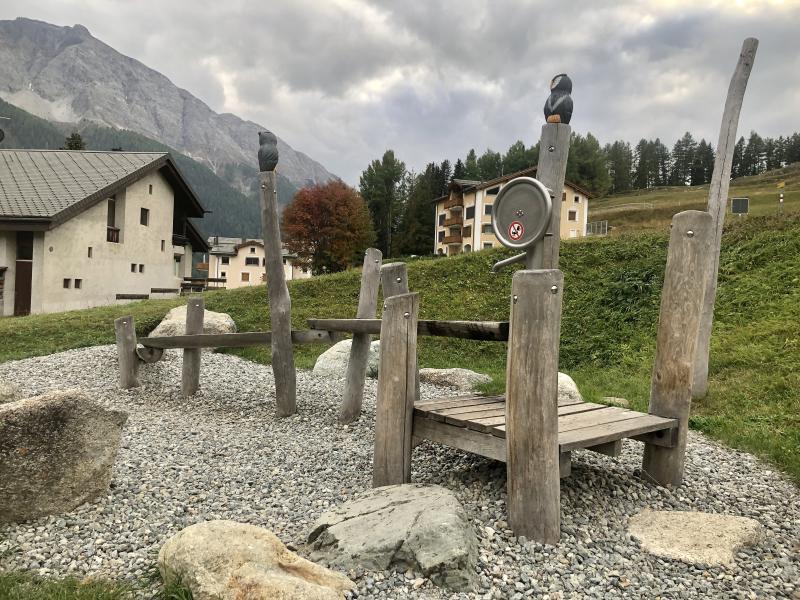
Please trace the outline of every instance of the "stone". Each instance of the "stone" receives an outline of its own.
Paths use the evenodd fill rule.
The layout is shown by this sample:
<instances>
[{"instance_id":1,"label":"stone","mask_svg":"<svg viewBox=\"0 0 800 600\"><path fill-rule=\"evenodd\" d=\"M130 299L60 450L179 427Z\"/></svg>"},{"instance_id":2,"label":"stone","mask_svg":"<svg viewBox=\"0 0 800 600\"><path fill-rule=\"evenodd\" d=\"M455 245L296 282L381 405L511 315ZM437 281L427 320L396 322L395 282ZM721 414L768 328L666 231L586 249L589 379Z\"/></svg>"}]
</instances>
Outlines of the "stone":
<instances>
[{"instance_id":1,"label":"stone","mask_svg":"<svg viewBox=\"0 0 800 600\"><path fill-rule=\"evenodd\" d=\"M558 375L558 398L561 403L566 400L575 401L583 401L583 398L579 391L577 386L573 379L567 374L559 372Z\"/></svg>"},{"instance_id":2,"label":"stone","mask_svg":"<svg viewBox=\"0 0 800 600\"><path fill-rule=\"evenodd\" d=\"M96 403L80 390L63 390L0 405L0 522L20 522L41 516L66 512L107 492L111 481L113 467L127 413L108 409Z\"/></svg>"},{"instance_id":3,"label":"stone","mask_svg":"<svg viewBox=\"0 0 800 600\"><path fill-rule=\"evenodd\" d=\"M178 582L191 590L194 600L336 600L344 598L344 592L356 586L345 576L309 561L288 550L278 537L265 528L226 520L216 520L190 525L167 540L158 553L158 567L165 583Z\"/></svg>"},{"instance_id":4,"label":"stone","mask_svg":"<svg viewBox=\"0 0 800 600\"><path fill-rule=\"evenodd\" d=\"M614 406L622 408L630 408L630 403L627 399L618 397L603 397L602 402L607 405Z\"/></svg>"},{"instance_id":5,"label":"stone","mask_svg":"<svg viewBox=\"0 0 800 600\"><path fill-rule=\"evenodd\" d=\"M691 511L654 511L646 509L630 519L629 532L640 544L644 550L657 556L702 566L727 566L732 564L738 550L744 546L757 545L762 539L762 527L759 522L749 518Z\"/></svg>"},{"instance_id":6,"label":"stone","mask_svg":"<svg viewBox=\"0 0 800 600\"><path fill-rule=\"evenodd\" d=\"M483 384L491 382L491 377L468 369L460 368L437 369L431 368L423 368L419 370L420 382L426 383L434 385L455 388L461 391L473 391L478 384Z\"/></svg>"},{"instance_id":7,"label":"stone","mask_svg":"<svg viewBox=\"0 0 800 600\"><path fill-rule=\"evenodd\" d=\"M174 308L170 310L154 330L150 333L148 337L164 337L185 335L186 329L186 315L187 309L185 304ZM220 334L235 333L237 329L235 322L227 313L221 313L204 310L203 333L208 334Z\"/></svg>"},{"instance_id":8,"label":"stone","mask_svg":"<svg viewBox=\"0 0 800 600\"><path fill-rule=\"evenodd\" d=\"M313 370L314 374L322 377L345 378L349 359L352 340L348 338L335 344L318 357ZM366 376L370 378L377 378L378 374L380 350L380 342L377 340L371 343L367 364L367 371Z\"/></svg>"},{"instance_id":9,"label":"stone","mask_svg":"<svg viewBox=\"0 0 800 600\"><path fill-rule=\"evenodd\" d=\"M432 580L435 584L458 591L471 591L476 585L477 540L474 530L463 508L453 493L439 486L412 484L404 484L377 488L364 492L355 499L323 514L315 524L308 538L311 552L310 558L345 570L357 569L412 571Z\"/></svg>"},{"instance_id":10,"label":"stone","mask_svg":"<svg viewBox=\"0 0 800 600\"><path fill-rule=\"evenodd\" d=\"M0 380L0 404L11 402L21 399L22 395L18 387L11 382Z\"/></svg>"}]
</instances>

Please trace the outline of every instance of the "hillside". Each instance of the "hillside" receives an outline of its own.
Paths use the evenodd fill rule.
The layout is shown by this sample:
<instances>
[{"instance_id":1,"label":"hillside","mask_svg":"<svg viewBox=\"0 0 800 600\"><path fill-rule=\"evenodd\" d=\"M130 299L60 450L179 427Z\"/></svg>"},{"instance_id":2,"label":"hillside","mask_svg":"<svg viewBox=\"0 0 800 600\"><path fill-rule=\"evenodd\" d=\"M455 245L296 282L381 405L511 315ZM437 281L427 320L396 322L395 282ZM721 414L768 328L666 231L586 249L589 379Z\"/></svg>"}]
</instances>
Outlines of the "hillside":
<instances>
[{"instance_id":1,"label":"hillside","mask_svg":"<svg viewBox=\"0 0 800 600\"><path fill-rule=\"evenodd\" d=\"M662 230L668 226L672 216L682 210L694 209L705 210L707 203L709 185L687 187L683 186L653 188L591 200L589 221L607 220L613 234L629 231ZM778 192L784 192L784 213L800 211L800 163L794 163L785 167L765 172L759 175L734 179L730 184L729 197L750 197L750 216L773 215L778 213ZM745 218L730 214L730 203L726 220ZM776 184L785 181L785 188L777 189Z\"/></svg>"},{"instance_id":2,"label":"hillside","mask_svg":"<svg viewBox=\"0 0 800 600\"><path fill-rule=\"evenodd\" d=\"M64 143L64 138L73 131L80 132L89 150L109 150L117 148L128 151L165 151L170 153L206 209L212 212L194 223L207 235L221 235L239 237L261 237L259 199L255 188L246 196L234 189L204 165L163 144L131 131L115 129L86 121L76 124L50 123L0 99L0 115L11 117L11 121L4 122L3 126L6 136L2 143L3 148L60 148ZM283 204L290 202L297 190L286 178L278 177L278 201Z\"/></svg>"},{"instance_id":3,"label":"hillside","mask_svg":"<svg viewBox=\"0 0 800 600\"><path fill-rule=\"evenodd\" d=\"M121 54L105 43L93 37L87 29L80 25L62 27L25 18L0 21L0 97L45 119L62 122L90 121L115 128L132 130L169 146L201 162L246 195L252 188L252 180L256 171L257 133L266 127L229 114L218 114L188 91L178 88L167 77L136 60ZM336 178L320 164L279 138L280 171L296 187L303 187L309 181L323 183ZM277 122L270 128L280 134Z\"/></svg>"},{"instance_id":4,"label":"hillside","mask_svg":"<svg viewBox=\"0 0 800 600\"><path fill-rule=\"evenodd\" d=\"M716 322L712 344L710 396L693 404L692 425L733 446L765 456L800 481L800 310L800 213L779 217L754 217L729 224L724 235ZM575 240L562 245L562 266L566 279L560 367L574 377L587 399L598 400L607 395L629 398L636 409L646 410L667 241L666 233L651 233ZM507 315L512 270L491 274L490 265L506 254L496 249L449 258L416 260L409 265L410 286L421 294L421 318L505 320ZM186 300L154 301L51 315L0 319L0 361L113 341L113 318L133 313L140 336L150 332L169 308ZM358 301L359 272L348 272L289 283L295 328L303 328L310 317L353 317ZM486 391L500 391L504 384L505 344L421 338L420 365L435 367L462 366L490 374L494 380ZM205 295L208 309L231 313L241 331L269 329L269 319L263 286L236 290L210 292ZM310 367L324 346L297 346L298 366ZM243 355L257 361L268 361L266 349L241 351Z\"/></svg>"}]
</instances>

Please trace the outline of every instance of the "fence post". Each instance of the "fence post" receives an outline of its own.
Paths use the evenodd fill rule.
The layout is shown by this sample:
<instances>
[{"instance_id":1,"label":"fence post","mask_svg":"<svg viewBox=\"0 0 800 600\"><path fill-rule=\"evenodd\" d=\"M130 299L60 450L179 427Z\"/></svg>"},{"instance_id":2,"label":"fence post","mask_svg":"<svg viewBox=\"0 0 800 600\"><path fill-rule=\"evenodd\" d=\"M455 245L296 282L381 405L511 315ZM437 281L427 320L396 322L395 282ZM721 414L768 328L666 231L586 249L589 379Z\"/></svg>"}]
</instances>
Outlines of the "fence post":
<instances>
[{"instance_id":1,"label":"fence post","mask_svg":"<svg viewBox=\"0 0 800 600\"><path fill-rule=\"evenodd\" d=\"M188 397L194 395L200 387L200 370L202 349L198 348L183 348L183 355L181 391L183 396ZM186 318L186 335L194 335L203 333L204 310L204 301L202 297L190 298L187 303Z\"/></svg>"},{"instance_id":2,"label":"fence post","mask_svg":"<svg viewBox=\"0 0 800 600\"><path fill-rule=\"evenodd\" d=\"M118 359L119 371L119 386L122 390L140 386L137 376L138 366L138 361L136 351L137 344L134 320L133 316L124 316L126 317L117 318L114 322Z\"/></svg>"},{"instance_id":3,"label":"fence post","mask_svg":"<svg viewBox=\"0 0 800 600\"><path fill-rule=\"evenodd\" d=\"M559 265L560 247L561 205L571 133L571 128L568 124L560 123L545 123L542 128L539 145L540 149L536 177L540 181L554 194L550 226L547 231L551 234L544 238L543 259L543 267L550 269L557 269Z\"/></svg>"},{"instance_id":4,"label":"fence post","mask_svg":"<svg viewBox=\"0 0 800 600\"><path fill-rule=\"evenodd\" d=\"M712 269L714 234L713 217L708 212L691 210L676 214L673 218L661 301L655 361L652 375L649 413L663 417L679 419L679 426L676 445L670 448L646 444L643 459L643 477L662 486L677 486L681 484L683 476L686 441L692 394L693 365L698 346L698 331L702 314L708 272Z\"/></svg>"},{"instance_id":5,"label":"fence post","mask_svg":"<svg viewBox=\"0 0 800 600\"><path fill-rule=\"evenodd\" d=\"M409 293L410 292L407 270L407 264L398 262L396 263L387 263L381 267L381 285L383 292L384 299L397 295ZM420 387L418 367L415 376L415 402L420 398Z\"/></svg>"},{"instance_id":6,"label":"fence post","mask_svg":"<svg viewBox=\"0 0 800 600\"><path fill-rule=\"evenodd\" d=\"M373 487L405 483L410 482L412 442L413 408L416 395L416 359L419 298L417 293L392 296L384 300L380 337L381 357L379 371L373 466Z\"/></svg>"},{"instance_id":7,"label":"fence post","mask_svg":"<svg viewBox=\"0 0 800 600\"><path fill-rule=\"evenodd\" d=\"M558 270L522 270L513 275L506 389L507 396L506 407L507 480L509 525L517 536L524 536L543 543L554 544L560 540L560 462L558 438L558 370L563 274Z\"/></svg>"},{"instance_id":8,"label":"fence post","mask_svg":"<svg viewBox=\"0 0 800 600\"><path fill-rule=\"evenodd\" d=\"M354 421L359 418L361 411L365 379L371 344L371 336L367 334L354 334L348 363L342 403L339 414L339 423L346 424ZM358 306L356 318L363 319L375 318L378 295L382 254L380 250L373 248L368 248L365 253L362 272Z\"/></svg>"}]
</instances>

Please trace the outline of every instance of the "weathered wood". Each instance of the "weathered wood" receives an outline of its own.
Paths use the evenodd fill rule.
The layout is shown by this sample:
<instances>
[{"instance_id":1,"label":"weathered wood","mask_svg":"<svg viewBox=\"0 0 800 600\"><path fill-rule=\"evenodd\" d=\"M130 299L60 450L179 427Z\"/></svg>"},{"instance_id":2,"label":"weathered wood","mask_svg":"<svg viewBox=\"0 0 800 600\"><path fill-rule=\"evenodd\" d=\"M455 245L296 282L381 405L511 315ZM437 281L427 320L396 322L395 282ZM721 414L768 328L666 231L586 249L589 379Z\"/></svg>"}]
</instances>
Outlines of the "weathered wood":
<instances>
[{"instance_id":1,"label":"weathered wood","mask_svg":"<svg viewBox=\"0 0 800 600\"><path fill-rule=\"evenodd\" d=\"M559 435L559 446L562 452L577 449L590 447L624 438L630 438L645 433L677 427L677 421L673 419L667 419L653 415L641 414L637 418L620 421L599 424L564 432Z\"/></svg>"},{"instance_id":2,"label":"weathered wood","mask_svg":"<svg viewBox=\"0 0 800 600\"><path fill-rule=\"evenodd\" d=\"M115 295L115 300L145 300L149 299L149 295L147 294L123 293L119 293Z\"/></svg>"},{"instance_id":3,"label":"weathered wood","mask_svg":"<svg viewBox=\"0 0 800 600\"><path fill-rule=\"evenodd\" d=\"M564 452L559 454L559 477L562 478L567 477L571 475L571 452Z\"/></svg>"},{"instance_id":4,"label":"weathered wood","mask_svg":"<svg viewBox=\"0 0 800 600\"><path fill-rule=\"evenodd\" d=\"M692 393L693 398L703 398L708 392L708 370L711 336L716 295L722 233L727 206L728 193L739 117L744 95L758 46L758 39L748 37L743 43L738 61L730 83L723 113L713 172L709 190L707 210L712 215L714 234L713 244L707 259L710 263L705 281L703 309L698 331L697 347L693 364Z\"/></svg>"},{"instance_id":5,"label":"weathered wood","mask_svg":"<svg viewBox=\"0 0 800 600\"><path fill-rule=\"evenodd\" d=\"M380 280L384 299L397 295L409 293L409 288L407 271L407 267L405 263L398 262L396 263L388 263L381 266L380 273Z\"/></svg>"},{"instance_id":6,"label":"weathered wood","mask_svg":"<svg viewBox=\"0 0 800 600\"><path fill-rule=\"evenodd\" d=\"M561 197L563 191L570 140L571 130L570 125L559 123L546 123L542 128L539 146L540 150L536 176L554 195L550 226L547 235L544 239L544 248L542 264L543 269L557 269L559 265L559 257L561 214Z\"/></svg>"},{"instance_id":7,"label":"weathered wood","mask_svg":"<svg viewBox=\"0 0 800 600\"><path fill-rule=\"evenodd\" d=\"M622 439L587 447L586 449L591 451L613 457L617 457L621 455L622 449Z\"/></svg>"},{"instance_id":8,"label":"weathered wood","mask_svg":"<svg viewBox=\"0 0 800 600\"><path fill-rule=\"evenodd\" d=\"M484 341L507 341L509 322L489 321L454 321L420 320L418 324L418 336L450 337ZM377 335L380 331L381 319L309 319L308 323L310 328L332 331L338 331L359 334Z\"/></svg>"},{"instance_id":9,"label":"weathered wood","mask_svg":"<svg viewBox=\"0 0 800 600\"><path fill-rule=\"evenodd\" d=\"M652 377L649 410L651 414L679 420L678 443L672 448L650 445L645 446L642 471L645 477L663 486L678 486L682 483L686 438L691 401L693 365L698 341L697 333L701 318L709 264L708 258L714 243L714 224L711 214L701 211L684 211L673 217L661 303L656 346L656 354Z\"/></svg>"},{"instance_id":10,"label":"weathered wood","mask_svg":"<svg viewBox=\"0 0 800 600\"><path fill-rule=\"evenodd\" d=\"M234 348L266 345L271 343L272 337L272 332L243 332L241 333L219 334L206 334L175 336L152 337L139 340L140 344L148 348L170 349L175 348ZM292 344L319 343L330 343L331 338L327 330L293 330L291 334Z\"/></svg>"},{"instance_id":11,"label":"weathered wood","mask_svg":"<svg viewBox=\"0 0 800 600\"><path fill-rule=\"evenodd\" d=\"M362 406L364 387L371 342L371 334L357 333L353 338L347 367L343 398L339 413L339 422L343 424L351 423L359 418ZM376 314L382 257L380 250L373 248L368 248L365 253L362 271L358 306L356 315L357 319L373 319Z\"/></svg>"},{"instance_id":12,"label":"weathered wood","mask_svg":"<svg viewBox=\"0 0 800 600\"><path fill-rule=\"evenodd\" d=\"M296 413L296 376L291 335L291 301L286 282L283 266L281 236L277 204L276 171L263 171L259 173L260 179L261 216L265 253L265 267L269 300L272 336L271 341L271 362L274 375L276 392L276 413L280 418Z\"/></svg>"},{"instance_id":13,"label":"weathered wood","mask_svg":"<svg viewBox=\"0 0 800 600\"><path fill-rule=\"evenodd\" d=\"M506 423L508 506L509 524L515 533L543 543L556 544L560 537L560 505L558 419L558 365L563 276L559 270L525 270L514 273L512 284L511 323L508 353L506 388L507 392Z\"/></svg>"},{"instance_id":14,"label":"weathered wood","mask_svg":"<svg viewBox=\"0 0 800 600\"><path fill-rule=\"evenodd\" d=\"M194 395L200 387L200 376L201 356L202 350L198 348L184 348L183 353L182 376L181 390L183 396L188 397ZM202 334L203 330L204 312L204 301L202 297L190 298L187 303L186 320L186 332L187 336Z\"/></svg>"},{"instance_id":15,"label":"weathered wood","mask_svg":"<svg viewBox=\"0 0 800 600\"><path fill-rule=\"evenodd\" d=\"M136 336L134 320L133 316L127 316L116 319L114 322L117 348L119 372L119 386L122 390L140 386L137 376L138 364L136 352Z\"/></svg>"},{"instance_id":16,"label":"weathered wood","mask_svg":"<svg viewBox=\"0 0 800 600\"><path fill-rule=\"evenodd\" d=\"M373 487L410 482L412 441L413 409L416 393L415 384L416 380L417 320L419 305L419 294L404 294L386 298L384 305L380 343L381 360L379 370L373 466Z\"/></svg>"},{"instance_id":17,"label":"weathered wood","mask_svg":"<svg viewBox=\"0 0 800 600\"><path fill-rule=\"evenodd\" d=\"M159 361L162 358L164 350L161 348L154 348L144 346L146 347L137 347L136 352L139 359L148 364L152 364Z\"/></svg>"},{"instance_id":18,"label":"weathered wood","mask_svg":"<svg viewBox=\"0 0 800 600\"><path fill-rule=\"evenodd\" d=\"M176 294L180 292L180 288L151 288L151 294Z\"/></svg>"}]
</instances>

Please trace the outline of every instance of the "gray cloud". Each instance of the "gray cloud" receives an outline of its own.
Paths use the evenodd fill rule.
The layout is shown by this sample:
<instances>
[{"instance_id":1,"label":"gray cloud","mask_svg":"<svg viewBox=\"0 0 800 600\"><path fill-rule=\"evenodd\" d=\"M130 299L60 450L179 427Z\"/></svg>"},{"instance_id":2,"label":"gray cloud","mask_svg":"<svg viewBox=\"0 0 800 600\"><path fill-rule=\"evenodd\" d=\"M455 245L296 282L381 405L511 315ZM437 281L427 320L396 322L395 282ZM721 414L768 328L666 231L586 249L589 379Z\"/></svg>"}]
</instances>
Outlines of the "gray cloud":
<instances>
[{"instance_id":1,"label":"gray cloud","mask_svg":"<svg viewBox=\"0 0 800 600\"><path fill-rule=\"evenodd\" d=\"M0 18L26 16L65 25L84 23L96 37L161 72L220 112L232 112L272 128L287 141L354 184L367 163L390 147L410 167L421 169L426 162L463 157L469 148L504 150L518 138L533 144L538 136L550 76L567 71L575 81L573 129L582 133L590 131L603 142L657 136L670 145L686 130L715 142L727 86L743 38L757 36L761 42L740 122L741 134L753 129L770 136L800 129L796 108L800 100L800 47L795 30L800 20L800 3L795 0L779 4L764 0L733 2L560 2L451 0L400 3L388 0L289 0L258 3L241 0L140 0L133 2L69 0L3 0Z\"/></svg>"}]
</instances>

